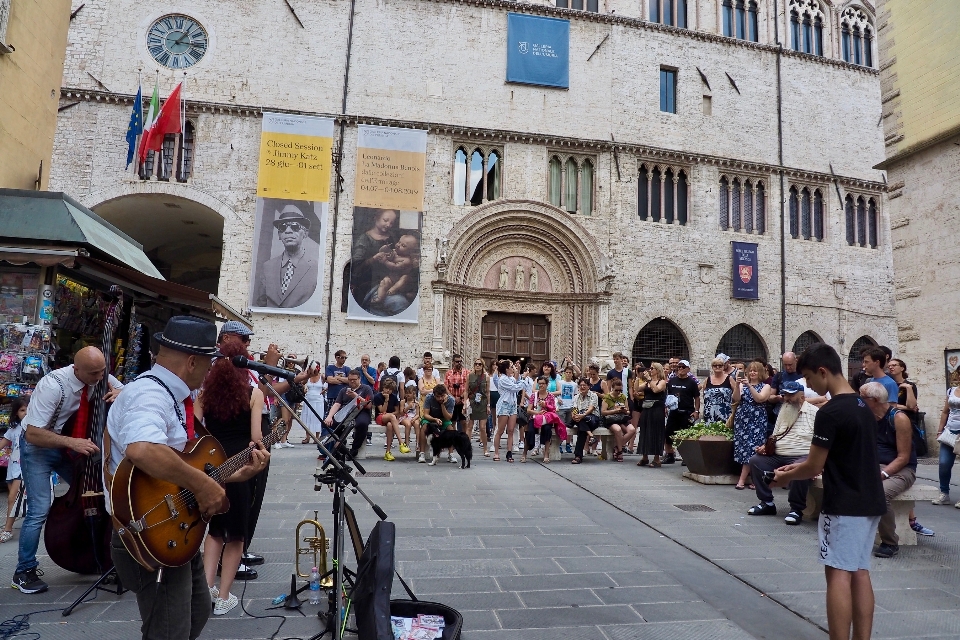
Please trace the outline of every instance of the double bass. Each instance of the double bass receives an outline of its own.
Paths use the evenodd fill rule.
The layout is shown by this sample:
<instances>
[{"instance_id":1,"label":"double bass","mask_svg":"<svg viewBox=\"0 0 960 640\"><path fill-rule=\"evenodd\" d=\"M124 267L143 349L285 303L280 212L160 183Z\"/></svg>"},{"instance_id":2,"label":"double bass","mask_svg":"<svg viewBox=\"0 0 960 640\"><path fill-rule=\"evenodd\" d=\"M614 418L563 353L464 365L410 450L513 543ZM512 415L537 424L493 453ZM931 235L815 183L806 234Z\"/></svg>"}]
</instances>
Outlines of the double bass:
<instances>
[{"instance_id":1,"label":"double bass","mask_svg":"<svg viewBox=\"0 0 960 640\"><path fill-rule=\"evenodd\" d=\"M48 515L44 535L45 548L52 561L65 570L80 574L103 574L113 567L110 551L110 541L113 531L110 515L106 512L102 470L104 462L102 455L103 434L106 426L107 408L104 398L110 389L109 384L113 336L119 324L122 307L122 296L119 287L112 286L105 310L102 349L107 366L103 378L94 388L89 398L89 421L87 425L76 424L73 418L65 425L64 433L70 428L71 437L90 438L101 451L89 456L68 452L73 462L73 480L66 494L54 499Z\"/></svg>"}]
</instances>

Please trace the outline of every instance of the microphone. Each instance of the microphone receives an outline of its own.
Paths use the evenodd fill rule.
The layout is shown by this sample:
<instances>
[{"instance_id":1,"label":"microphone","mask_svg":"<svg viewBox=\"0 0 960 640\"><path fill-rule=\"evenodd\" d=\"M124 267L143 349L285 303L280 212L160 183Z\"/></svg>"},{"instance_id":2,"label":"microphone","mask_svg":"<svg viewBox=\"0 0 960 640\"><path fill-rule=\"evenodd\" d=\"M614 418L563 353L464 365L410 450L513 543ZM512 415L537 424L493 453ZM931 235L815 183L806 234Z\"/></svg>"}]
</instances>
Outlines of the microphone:
<instances>
[{"instance_id":1,"label":"microphone","mask_svg":"<svg viewBox=\"0 0 960 640\"><path fill-rule=\"evenodd\" d=\"M249 360L248 358L242 355L236 355L231 358L231 362L235 367L248 369L261 374L270 375L285 379L292 382L296 375L295 372Z\"/></svg>"}]
</instances>

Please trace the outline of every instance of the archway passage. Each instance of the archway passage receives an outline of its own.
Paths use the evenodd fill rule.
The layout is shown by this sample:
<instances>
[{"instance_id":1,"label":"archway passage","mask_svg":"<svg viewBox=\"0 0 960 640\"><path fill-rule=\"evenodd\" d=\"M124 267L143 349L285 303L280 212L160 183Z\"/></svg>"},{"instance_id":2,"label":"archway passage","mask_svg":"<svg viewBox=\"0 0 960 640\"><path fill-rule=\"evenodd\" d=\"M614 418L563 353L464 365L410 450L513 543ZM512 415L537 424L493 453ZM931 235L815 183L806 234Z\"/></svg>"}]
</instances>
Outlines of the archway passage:
<instances>
[{"instance_id":1,"label":"archway passage","mask_svg":"<svg viewBox=\"0 0 960 640\"><path fill-rule=\"evenodd\" d=\"M669 320L659 318L650 322L641 329L634 341L631 354L633 363L642 362L648 367L655 362L665 364L672 358L689 359L689 347L685 338L679 328Z\"/></svg>"},{"instance_id":2,"label":"archway passage","mask_svg":"<svg viewBox=\"0 0 960 640\"><path fill-rule=\"evenodd\" d=\"M217 294L222 257L224 220L220 214L204 205L189 199L166 194L137 194L124 196L103 203L93 208L97 214L143 245L144 252L167 280Z\"/></svg>"},{"instance_id":3,"label":"archway passage","mask_svg":"<svg viewBox=\"0 0 960 640\"><path fill-rule=\"evenodd\" d=\"M798 336L792 347L792 352L798 356L808 347L812 344L823 341L815 332L807 331Z\"/></svg>"},{"instance_id":4,"label":"archway passage","mask_svg":"<svg viewBox=\"0 0 960 640\"><path fill-rule=\"evenodd\" d=\"M726 332L717 346L716 353L724 353L734 360L746 363L756 359L766 362L768 357L766 348L761 338L752 328L745 324L738 324Z\"/></svg>"},{"instance_id":5,"label":"archway passage","mask_svg":"<svg viewBox=\"0 0 960 640\"><path fill-rule=\"evenodd\" d=\"M849 351L847 363L848 373L848 379L853 380L856 375L859 374L862 368L862 359L861 352L866 349L872 347L877 346L877 342L869 336L864 335L856 340Z\"/></svg>"}]
</instances>

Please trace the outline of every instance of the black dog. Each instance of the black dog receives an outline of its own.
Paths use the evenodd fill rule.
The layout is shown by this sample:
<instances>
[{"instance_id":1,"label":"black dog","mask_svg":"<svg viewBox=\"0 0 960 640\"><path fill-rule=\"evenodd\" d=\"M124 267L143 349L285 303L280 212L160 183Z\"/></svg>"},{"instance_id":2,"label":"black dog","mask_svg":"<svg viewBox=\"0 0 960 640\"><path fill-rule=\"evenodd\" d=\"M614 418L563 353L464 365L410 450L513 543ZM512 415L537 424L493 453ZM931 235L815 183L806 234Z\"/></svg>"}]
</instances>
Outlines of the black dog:
<instances>
[{"instance_id":1,"label":"black dog","mask_svg":"<svg viewBox=\"0 0 960 640\"><path fill-rule=\"evenodd\" d=\"M470 468L473 454L470 437L465 433L454 430L446 430L438 434L434 433L431 437L430 442L432 448L433 458L429 465L435 465L442 450L448 449L453 446L460 457L460 469Z\"/></svg>"}]
</instances>

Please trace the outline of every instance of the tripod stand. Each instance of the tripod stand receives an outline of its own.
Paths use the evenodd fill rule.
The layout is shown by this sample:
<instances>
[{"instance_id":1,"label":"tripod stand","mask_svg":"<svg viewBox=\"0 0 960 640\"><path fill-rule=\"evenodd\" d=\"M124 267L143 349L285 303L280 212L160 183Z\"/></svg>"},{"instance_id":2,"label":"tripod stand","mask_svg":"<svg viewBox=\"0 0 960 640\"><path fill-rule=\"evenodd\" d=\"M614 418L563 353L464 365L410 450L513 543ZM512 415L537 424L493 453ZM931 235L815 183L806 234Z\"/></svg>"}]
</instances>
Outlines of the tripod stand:
<instances>
[{"instance_id":1,"label":"tripod stand","mask_svg":"<svg viewBox=\"0 0 960 640\"><path fill-rule=\"evenodd\" d=\"M100 590L117 595L121 595L127 591L123 586L114 566L110 569L101 575L99 579L82 594L69 606L62 611L62 616L69 616L78 605L82 603L89 594L95 590ZM115 581L116 588L101 586Z\"/></svg>"},{"instance_id":2,"label":"tripod stand","mask_svg":"<svg viewBox=\"0 0 960 640\"><path fill-rule=\"evenodd\" d=\"M309 640L318 640L329 631L333 640L342 640L345 629L344 610L340 603L344 589L344 569L343 565L345 521L345 491L349 485L350 491L361 496L382 521L387 519L387 514L360 488L356 478L350 473L352 469L345 464L347 460L353 463L362 474L366 473L362 466L352 457L344 445L347 435L356 427L356 418L368 403L358 396L351 404L349 411L335 431L342 432L332 438L334 442L333 453L328 449L325 443L308 428L283 397L272 386L262 373L259 377L260 382L290 414L292 418L306 431L307 437L316 443L326 458L322 472L328 465L334 467L314 476L316 481L333 487L334 540L332 568L328 573L334 577L332 597L330 597L325 629ZM296 595L308 587L294 589L296 575L295 572L289 597L296 601ZM319 414L304 397L303 404L319 418Z\"/></svg>"}]
</instances>

